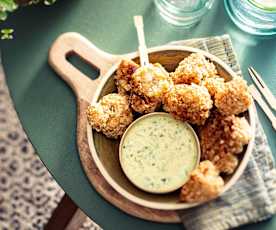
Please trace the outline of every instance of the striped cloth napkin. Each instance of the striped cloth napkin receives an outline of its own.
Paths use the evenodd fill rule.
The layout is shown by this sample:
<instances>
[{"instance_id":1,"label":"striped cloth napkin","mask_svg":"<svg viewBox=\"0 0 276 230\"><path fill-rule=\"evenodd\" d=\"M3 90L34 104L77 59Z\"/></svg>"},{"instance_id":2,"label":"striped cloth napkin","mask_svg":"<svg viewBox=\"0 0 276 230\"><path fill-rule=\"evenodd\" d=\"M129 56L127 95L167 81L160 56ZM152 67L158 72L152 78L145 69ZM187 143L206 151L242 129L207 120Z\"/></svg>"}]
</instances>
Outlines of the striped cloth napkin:
<instances>
[{"instance_id":1,"label":"striped cloth napkin","mask_svg":"<svg viewBox=\"0 0 276 230\"><path fill-rule=\"evenodd\" d=\"M179 211L184 227L189 230L222 230L229 229L250 223L261 221L270 218L276 211L276 171L274 165L272 153L270 149L264 132L260 123L257 118L255 140L255 144L252 155L247 167L242 175L235 185L220 197L215 200L195 208ZM171 42L172 45L183 45L195 47L207 51L220 58L231 67L237 74L241 76L241 70L236 57L229 35L225 35L214 37L188 40Z\"/></svg>"}]
</instances>

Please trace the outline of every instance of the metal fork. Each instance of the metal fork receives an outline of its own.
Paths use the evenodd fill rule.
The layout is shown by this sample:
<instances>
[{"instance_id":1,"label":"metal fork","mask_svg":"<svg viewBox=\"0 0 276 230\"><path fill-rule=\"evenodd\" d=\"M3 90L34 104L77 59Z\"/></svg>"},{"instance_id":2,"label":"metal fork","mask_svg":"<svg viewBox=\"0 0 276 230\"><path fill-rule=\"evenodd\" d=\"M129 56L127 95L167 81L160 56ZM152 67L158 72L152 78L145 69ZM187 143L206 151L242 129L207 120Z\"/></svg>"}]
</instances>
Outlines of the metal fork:
<instances>
[{"instance_id":1,"label":"metal fork","mask_svg":"<svg viewBox=\"0 0 276 230\"><path fill-rule=\"evenodd\" d=\"M265 83L262 79L261 77L253 67L249 67L248 70L251 77L254 82L269 104L271 108L273 108L276 112L276 99L275 97L269 89Z\"/></svg>"},{"instance_id":2,"label":"metal fork","mask_svg":"<svg viewBox=\"0 0 276 230\"><path fill-rule=\"evenodd\" d=\"M255 71L253 67L249 67L248 70L251 77L259 89L259 90L253 85L251 85L249 86L249 90L252 96L257 102L270 120L272 124L272 126L276 131L276 118L275 116L267 104L263 99L260 93L260 91L262 93L268 103L269 103L270 107L276 110L276 100L274 96L267 86L266 85L259 74Z\"/></svg>"},{"instance_id":3,"label":"metal fork","mask_svg":"<svg viewBox=\"0 0 276 230\"><path fill-rule=\"evenodd\" d=\"M254 85L250 85L249 88L249 90L252 96L257 102L265 113L271 122L273 127L275 131L276 129L276 118L273 113L270 109L266 102L263 100L261 95L257 89Z\"/></svg>"}]
</instances>

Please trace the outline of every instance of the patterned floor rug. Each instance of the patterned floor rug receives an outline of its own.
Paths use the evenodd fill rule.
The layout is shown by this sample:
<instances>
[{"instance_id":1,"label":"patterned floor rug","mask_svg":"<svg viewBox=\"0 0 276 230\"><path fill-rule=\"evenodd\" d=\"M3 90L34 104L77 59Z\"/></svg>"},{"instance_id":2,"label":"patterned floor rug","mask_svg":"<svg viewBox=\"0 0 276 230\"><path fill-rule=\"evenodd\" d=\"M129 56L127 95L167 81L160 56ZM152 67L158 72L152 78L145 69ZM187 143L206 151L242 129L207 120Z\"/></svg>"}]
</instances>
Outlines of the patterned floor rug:
<instances>
[{"instance_id":1,"label":"patterned floor rug","mask_svg":"<svg viewBox=\"0 0 276 230\"><path fill-rule=\"evenodd\" d=\"M64 194L63 191L53 179L38 157L35 153L22 128L12 104L11 99L5 81L3 70L0 68L0 230L22 230L43 229L43 227L48 221L53 211ZM87 218L81 229L86 230L92 230L101 229L94 222Z\"/></svg>"}]
</instances>

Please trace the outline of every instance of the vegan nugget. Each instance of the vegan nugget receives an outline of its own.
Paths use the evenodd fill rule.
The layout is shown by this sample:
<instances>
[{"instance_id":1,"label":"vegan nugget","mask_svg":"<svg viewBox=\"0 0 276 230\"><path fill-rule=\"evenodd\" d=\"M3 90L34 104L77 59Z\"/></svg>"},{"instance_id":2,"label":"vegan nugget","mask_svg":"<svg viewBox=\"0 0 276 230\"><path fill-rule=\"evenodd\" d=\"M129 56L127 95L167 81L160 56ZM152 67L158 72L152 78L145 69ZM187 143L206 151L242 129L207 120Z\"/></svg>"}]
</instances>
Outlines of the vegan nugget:
<instances>
[{"instance_id":1,"label":"vegan nugget","mask_svg":"<svg viewBox=\"0 0 276 230\"><path fill-rule=\"evenodd\" d=\"M210 118L207 121L203 127L200 127L199 134L201 149L201 160L211 160L220 171L228 174L232 174L236 168L238 164L238 158L234 155L241 153L244 145L248 144L251 138L251 130L249 125L247 121L244 117L238 117L233 115L229 116L224 116L218 113L219 112L214 112Z\"/></svg>"},{"instance_id":2,"label":"vegan nugget","mask_svg":"<svg viewBox=\"0 0 276 230\"><path fill-rule=\"evenodd\" d=\"M206 58L203 54L197 53L192 53L192 54L182 60L174 72L170 74L175 84L192 84L190 83L200 84L201 80L205 78L211 77L217 74L217 72L216 68L214 64L208 60Z\"/></svg>"},{"instance_id":3,"label":"vegan nugget","mask_svg":"<svg viewBox=\"0 0 276 230\"><path fill-rule=\"evenodd\" d=\"M214 96L214 103L220 113L224 115L236 115L241 113L247 110L251 104L252 103L252 99L247 86L246 81L239 77L237 77L232 80L228 82L225 83L221 90L218 91Z\"/></svg>"},{"instance_id":4,"label":"vegan nugget","mask_svg":"<svg viewBox=\"0 0 276 230\"><path fill-rule=\"evenodd\" d=\"M223 179L219 176L219 172L213 164L213 163L207 160L201 162L197 168L191 172L189 180L184 184L181 190L180 195L180 201L191 203L196 202L200 202L207 201L214 198L218 196L223 189L224 183Z\"/></svg>"},{"instance_id":5,"label":"vegan nugget","mask_svg":"<svg viewBox=\"0 0 276 230\"><path fill-rule=\"evenodd\" d=\"M115 79L115 83L117 87L119 95L120 94L128 94L126 93L130 92L131 88L130 82L132 74L139 68L139 65L137 64L133 61L124 59L125 60L122 60L116 72L116 74L114 78Z\"/></svg>"},{"instance_id":6,"label":"vegan nugget","mask_svg":"<svg viewBox=\"0 0 276 230\"><path fill-rule=\"evenodd\" d=\"M129 124L133 121L133 116L130 108L128 102L127 96L122 95L115 93L110 94L106 95L99 100L99 102L94 105L89 106L87 110L87 117L88 121L92 128L96 130L97 132L101 132L107 136L107 137L116 139L122 135L126 129Z\"/></svg>"},{"instance_id":7,"label":"vegan nugget","mask_svg":"<svg viewBox=\"0 0 276 230\"><path fill-rule=\"evenodd\" d=\"M130 85L131 83L131 91L132 93L130 97L130 102L131 106L136 112L143 113L147 113L155 111L161 103L164 96L173 86L173 82L168 73L160 64L156 63L157 64L141 67L135 71L131 78Z\"/></svg>"},{"instance_id":8,"label":"vegan nugget","mask_svg":"<svg viewBox=\"0 0 276 230\"><path fill-rule=\"evenodd\" d=\"M204 86L194 85L196 84L188 85L184 84L174 85L174 88L168 92L164 98L164 110L170 113L180 120L190 122L191 124L202 125L204 124L206 120L209 116L210 110L212 107L212 102L211 97L207 90Z\"/></svg>"}]
</instances>

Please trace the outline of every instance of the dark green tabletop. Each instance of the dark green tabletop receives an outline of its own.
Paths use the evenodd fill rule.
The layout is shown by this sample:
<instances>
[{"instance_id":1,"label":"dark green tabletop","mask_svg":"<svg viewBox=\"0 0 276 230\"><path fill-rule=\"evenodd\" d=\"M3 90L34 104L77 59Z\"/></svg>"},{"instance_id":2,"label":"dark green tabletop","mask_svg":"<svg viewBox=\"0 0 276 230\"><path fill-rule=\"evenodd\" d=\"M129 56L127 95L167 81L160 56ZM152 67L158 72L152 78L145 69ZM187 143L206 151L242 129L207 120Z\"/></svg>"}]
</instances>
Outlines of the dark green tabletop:
<instances>
[{"instance_id":1,"label":"dark green tabletop","mask_svg":"<svg viewBox=\"0 0 276 230\"><path fill-rule=\"evenodd\" d=\"M1 41L1 48L3 61L8 83L15 105L24 128L42 160L57 181L69 196L93 219L105 229L165 229L169 230L182 229L182 225L170 225L153 223L135 218L125 214L102 199L90 185L81 166L76 147L76 105L74 95L67 85L51 70L47 63L47 55L48 49L56 37L62 33L70 31L76 31L87 37L98 47L112 53L123 53L134 51L137 45L136 34L132 19L133 15L140 14L144 15L145 33L148 46L160 45L173 40L224 34L229 33L233 41L245 78L251 83L246 70L249 65L253 65L262 75L276 96L276 39L271 37L269 39L256 37L246 34L235 27L226 14L222 1L217 1L211 11L196 28L185 31L181 29L176 29L163 22L156 11L153 1L145 0L136 1L130 0L97 1L93 0L58 0L54 6L50 7L41 6L22 9L12 15L2 26L6 25L15 29L14 40L10 41ZM267 118L258 108L260 118L268 138L271 147L276 155L276 136ZM257 224L247 226L241 229L264 229L269 230L276 229L276 216L270 220Z\"/></svg>"}]
</instances>

